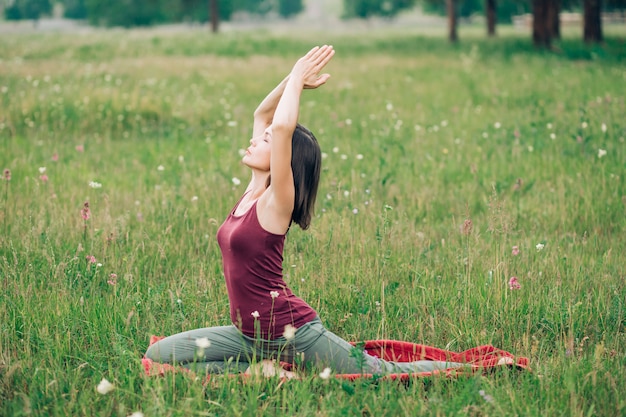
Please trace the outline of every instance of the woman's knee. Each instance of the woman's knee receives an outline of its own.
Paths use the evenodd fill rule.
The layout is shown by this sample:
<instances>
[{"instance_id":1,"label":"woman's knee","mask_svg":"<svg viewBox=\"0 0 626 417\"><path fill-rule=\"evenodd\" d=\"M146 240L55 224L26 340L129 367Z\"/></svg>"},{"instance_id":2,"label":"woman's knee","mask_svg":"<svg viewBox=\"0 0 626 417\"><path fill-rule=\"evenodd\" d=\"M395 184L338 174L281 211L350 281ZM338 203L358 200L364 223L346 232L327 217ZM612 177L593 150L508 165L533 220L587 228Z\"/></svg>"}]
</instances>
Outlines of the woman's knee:
<instances>
[{"instance_id":1,"label":"woman's knee","mask_svg":"<svg viewBox=\"0 0 626 417\"><path fill-rule=\"evenodd\" d=\"M161 362L162 358L160 354L159 342L157 342L149 346L144 355L147 358L152 360L156 362Z\"/></svg>"}]
</instances>

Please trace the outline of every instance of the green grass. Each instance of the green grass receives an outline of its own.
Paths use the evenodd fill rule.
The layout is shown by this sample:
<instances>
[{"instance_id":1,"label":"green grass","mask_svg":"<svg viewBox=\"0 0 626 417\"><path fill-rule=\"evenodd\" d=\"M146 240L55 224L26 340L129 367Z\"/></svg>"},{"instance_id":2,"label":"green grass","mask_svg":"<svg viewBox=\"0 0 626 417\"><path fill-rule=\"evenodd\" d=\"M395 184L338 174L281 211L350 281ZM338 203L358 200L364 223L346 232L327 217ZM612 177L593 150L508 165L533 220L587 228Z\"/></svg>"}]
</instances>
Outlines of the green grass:
<instances>
[{"instance_id":1,"label":"green grass","mask_svg":"<svg viewBox=\"0 0 626 417\"><path fill-rule=\"evenodd\" d=\"M0 415L127 415L139 409L147 415L522 415L613 416L626 414L626 339L625 335L626 171L626 82L624 33L612 33L602 47L586 46L568 35L552 52L534 51L528 38L511 32L489 41L474 33L461 34L462 43L453 47L440 38L408 32L276 35L269 32L229 33L210 38L202 32L98 31L88 34L4 35L0 50L0 167L11 170L11 180L0 182ZM140 361L151 334L166 335L188 329L229 323L228 304L215 232L243 190L248 173L237 161L251 133L251 112L302 52L315 43L330 42L337 48L328 85L304 94L300 121L315 132L326 155L316 215L310 231L291 230L286 246L285 271L291 288L317 309L328 327L347 340L400 339L458 351L488 343L530 359L532 372L508 372L451 380L434 378L402 386L389 382L321 380L310 375L301 381L248 381L237 378L213 378L206 386L186 375L144 378ZM103 397L94 388L105 377L117 388ZM93 215L86 223L79 214L86 200ZM522 288L512 292L506 283L516 275ZM462 224L469 218L472 232L462 234ZM101 266L87 263L86 255L94 255ZM106 283L116 273L117 285ZM42 166L49 180L40 180ZM481 389L494 400L485 402Z\"/></svg>"}]
</instances>

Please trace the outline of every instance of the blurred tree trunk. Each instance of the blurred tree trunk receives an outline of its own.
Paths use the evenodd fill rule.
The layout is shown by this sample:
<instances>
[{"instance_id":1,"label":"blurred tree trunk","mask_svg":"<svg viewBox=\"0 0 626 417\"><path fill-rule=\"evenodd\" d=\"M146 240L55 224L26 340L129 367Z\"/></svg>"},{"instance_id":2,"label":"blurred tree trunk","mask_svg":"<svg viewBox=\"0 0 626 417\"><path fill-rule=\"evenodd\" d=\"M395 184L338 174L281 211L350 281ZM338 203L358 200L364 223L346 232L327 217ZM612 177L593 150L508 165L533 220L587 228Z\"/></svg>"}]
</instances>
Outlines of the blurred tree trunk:
<instances>
[{"instance_id":1,"label":"blurred tree trunk","mask_svg":"<svg viewBox=\"0 0 626 417\"><path fill-rule=\"evenodd\" d=\"M588 43L599 43L603 40L601 16L601 0L584 0L584 30L583 28L584 36L584 41Z\"/></svg>"},{"instance_id":2,"label":"blurred tree trunk","mask_svg":"<svg viewBox=\"0 0 626 417\"><path fill-rule=\"evenodd\" d=\"M457 27L456 4L456 0L446 0L446 6L448 18L448 23L449 35L448 37L450 42L458 42Z\"/></svg>"},{"instance_id":3,"label":"blurred tree trunk","mask_svg":"<svg viewBox=\"0 0 626 417\"><path fill-rule=\"evenodd\" d=\"M549 18L550 13L548 12L550 0L532 0L533 24L533 42L535 46L545 48L551 48L551 31L550 27L552 26L548 18Z\"/></svg>"},{"instance_id":4,"label":"blurred tree trunk","mask_svg":"<svg viewBox=\"0 0 626 417\"><path fill-rule=\"evenodd\" d=\"M219 29L219 9L218 0L209 0L210 13L211 25L211 29L213 33L217 33Z\"/></svg>"},{"instance_id":5,"label":"blurred tree trunk","mask_svg":"<svg viewBox=\"0 0 626 417\"><path fill-rule=\"evenodd\" d=\"M551 34L551 38L556 39L560 39L560 20L561 0L547 0L549 10L548 11L548 16L550 27Z\"/></svg>"},{"instance_id":6,"label":"blurred tree trunk","mask_svg":"<svg viewBox=\"0 0 626 417\"><path fill-rule=\"evenodd\" d=\"M489 37L495 36L496 32L496 0L486 0L485 4L485 8L487 23L487 33Z\"/></svg>"}]
</instances>

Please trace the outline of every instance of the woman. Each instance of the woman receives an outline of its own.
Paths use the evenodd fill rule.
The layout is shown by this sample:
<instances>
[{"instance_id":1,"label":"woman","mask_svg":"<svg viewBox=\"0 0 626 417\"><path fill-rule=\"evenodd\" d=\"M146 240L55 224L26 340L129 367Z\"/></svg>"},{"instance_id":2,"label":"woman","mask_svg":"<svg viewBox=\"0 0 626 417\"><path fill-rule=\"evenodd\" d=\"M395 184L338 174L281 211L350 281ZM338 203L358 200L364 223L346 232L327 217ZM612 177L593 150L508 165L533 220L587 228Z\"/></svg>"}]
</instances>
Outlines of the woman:
<instances>
[{"instance_id":1,"label":"woman","mask_svg":"<svg viewBox=\"0 0 626 417\"><path fill-rule=\"evenodd\" d=\"M168 337L150 346L145 356L153 361L177 364L199 371L213 373L247 370L250 364L266 360L279 360L320 369L328 367L335 373L371 373L380 374L396 372L408 373L455 367L463 364L431 361L400 363L384 361L357 350L351 344L325 329L315 310L291 292L282 275L283 247L287 232L293 222L306 230L310 224L319 181L321 165L321 151L313 134L297 123L302 89L322 86L331 75L319 73L334 55L333 46L314 47L296 62L290 73L261 103L254 113L253 136L242 160L252 170L252 178L245 192L218 231L217 236L222 253L224 274L229 297L232 325L192 330Z\"/></svg>"}]
</instances>

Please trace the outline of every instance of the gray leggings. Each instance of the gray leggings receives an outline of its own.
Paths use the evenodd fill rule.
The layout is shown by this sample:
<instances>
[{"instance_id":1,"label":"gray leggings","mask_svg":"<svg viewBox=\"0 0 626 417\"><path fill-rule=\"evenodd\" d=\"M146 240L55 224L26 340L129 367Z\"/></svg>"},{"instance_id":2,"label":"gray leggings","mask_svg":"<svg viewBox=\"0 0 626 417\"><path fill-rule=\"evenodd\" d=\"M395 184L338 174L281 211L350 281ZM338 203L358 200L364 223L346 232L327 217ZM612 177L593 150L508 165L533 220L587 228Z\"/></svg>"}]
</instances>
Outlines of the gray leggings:
<instances>
[{"instance_id":1,"label":"gray leggings","mask_svg":"<svg viewBox=\"0 0 626 417\"><path fill-rule=\"evenodd\" d=\"M244 372L250 364L265 359L274 359L290 363L296 363L317 369L328 367L336 374L351 374L366 373L377 374L425 372L463 366L461 363L424 360L412 362L393 362L380 359L365 353L326 329L318 317L296 330L294 338L288 341L283 336L274 340L255 339L242 334L234 325L204 328L188 331L170 336L150 346L146 353L146 357L156 362L182 365L197 372L215 373L236 372ZM200 350L195 341L205 338L211 343L209 347Z\"/></svg>"}]
</instances>

